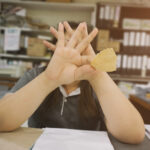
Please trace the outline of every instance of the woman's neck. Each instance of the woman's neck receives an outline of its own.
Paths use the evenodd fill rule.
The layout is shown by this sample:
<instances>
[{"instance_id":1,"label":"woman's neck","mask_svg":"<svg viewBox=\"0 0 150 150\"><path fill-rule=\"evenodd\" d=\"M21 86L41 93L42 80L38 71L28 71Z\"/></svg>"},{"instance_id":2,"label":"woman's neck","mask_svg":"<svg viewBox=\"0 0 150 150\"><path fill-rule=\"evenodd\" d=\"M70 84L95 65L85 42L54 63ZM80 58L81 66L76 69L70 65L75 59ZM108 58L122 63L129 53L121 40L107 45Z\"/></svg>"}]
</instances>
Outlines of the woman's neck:
<instances>
[{"instance_id":1,"label":"woman's neck","mask_svg":"<svg viewBox=\"0 0 150 150\"><path fill-rule=\"evenodd\" d=\"M75 82L67 85L63 85L64 88L68 96L72 91L73 91L77 89L79 86L79 82Z\"/></svg>"}]
</instances>

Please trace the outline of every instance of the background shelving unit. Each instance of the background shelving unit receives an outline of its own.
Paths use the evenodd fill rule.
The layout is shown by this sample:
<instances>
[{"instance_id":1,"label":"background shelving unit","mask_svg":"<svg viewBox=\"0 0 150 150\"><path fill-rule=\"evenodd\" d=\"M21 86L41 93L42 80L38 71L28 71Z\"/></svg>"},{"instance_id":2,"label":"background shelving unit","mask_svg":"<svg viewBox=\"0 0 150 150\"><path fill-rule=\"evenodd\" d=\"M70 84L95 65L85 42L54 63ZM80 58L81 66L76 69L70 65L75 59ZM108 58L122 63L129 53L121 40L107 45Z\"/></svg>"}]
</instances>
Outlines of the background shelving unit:
<instances>
[{"instance_id":1,"label":"background shelving unit","mask_svg":"<svg viewBox=\"0 0 150 150\"><path fill-rule=\"evenodd\" d=\"M96 8L96 5L94 4L89 4L83 3L85 4L79 3L61 3L47 2L29 1L13 0L15 1L7 0L1 0L0 2L3 4L10 4L16 6L21 6L26 8L27 10L27 15L32 17L33 16L38 19L50 25L55 26L59 23L57 22L66 21L73 21L80 22L85 21L90 24L91 24L91 18L95 12ZM39 11L39 7L40 5L40 9ZM92 24L94 24L93 21ZM70 14L71 12L71 16ZM55 16L57 17L54 17Z\"/></svg>"},{"instance_id":2,"label":"background shelving unit","mask_svg":"<svg viewBox=\"0 0 150 150\"><path fill-rule=\"evenodd\" d=\"M27 16L36 18L50 26L57 26L58 22L65 21L63 20L69 21L73 21L78 22L85 21L89 24L96 26L100 29L105 29L110 31L110 38L116 40L120 41L120 50L119 55L145 55L150 56L150 49L148 52L149 46L145 49L141 47L142 51L136 52L132 51L132 47L129 47L130 51L129 52L127 47L125 50L123 43L123 36L124 32L137 32L137 30L123 29L121 24L124 17L135 18L141 18L141 15L139 10L137 14L137 10L141 9L143 13L146 14L146 19L150 19L150 4L140 4L130 3L101 2L96 4L86 3L60 3L32 1L10 0L2 0L0 1L1 9L2 7L7 5L20 6L26 9L27 11ZM100 12L99 11L101 6L107 6L107 5L116 7L119 6L121 7L121 11L119 23L118 27L116 28L108 26L108 24L111 23L106 21L108 20L104 20L106 26L100 26L99 23L99 16ZM133 75L128 73L131 71L126 72L126 70L120 72L111 74L111 77L116 81L120 81L143 82L148 82L149 80L149 75L144 77L141 77L141 73L137 75L135 74ZM0 54L0 59L2 59L29 61L35 63L44 62L48 62L50 58L51 57L34 57L23 55L9 54L5 53L7 54ZM22 34L39 35L46 35L51 37L51 34L50 34L48 29L40 30L42 29L34 29L21 27L21 32ZM145 32L149 34L150 34L150 30L138 30L138 32ZM1 26L0 31L3 32L7 28ZM124 11L126 13L121 13ZM40 6L40 11L39 9ZM119 71L121 70L120 68Z\"/></svg>"},{"instance_id":3,"label":"background shelving unit","mask_svg":"<svg viewBox=\"0 0 150 150\"><path fill-rule=\"evenodd\" d=\"M50 57L38 57L34 56L22 55L8 54L3 54L5 53L1 54L0 52L0 58L3 59L19 60L28 61L40 62L41 61L48 62L50 59Z\"/></svg>"},{"instance_id":4,"label":"background shelving unit","mask_svg":"<svg viewBox=\"0 0 150 150\"><path fill-rule=\"evenodd\" d=\"M63 21L67 21L80 22L85 21L89 24L95 26L96 5L95 4L85 3L76 3L70 2L72 3L65 3L38 1L34 1L8 0L0 0L0 11L7 6L11 5L12 6L18 6L26 9L26 16L30 18L35 18L33 19L38 20L43 23L49 26L48 27L47 29L41 29L24 27L12 26L19 28L21 32L21 35L30 36L36 36L40 35L50 37L48 38L52 39L52 36L49 31L49 27L52 26L57 27L58 23ZM32 62L33 66L38 65L42 62L46 63L50 60L50 56L46 57L42 57L28 56L21 52L17 53L10 53L4 52L6 53L0 53L0 60L7 60L11 62L11 61L15 61ZM8 74L10 81L9 79L8 85L10 85L10 82L18 80L18 77L14 77L10 75L10 77ZM3 35L4 33L6 28L13 27L11 26L0 26L0 31ZM3 73L1 76L0 74L0 81L6 80L5 79ZM0 52L4 50L0 48ZM12 79L16 78L15 79L15 80Z\"/></svg>"},{"instance_id":5,"label":"background shelving unit","mask_svg":"<svg viewBox=\"0 0 150 150\"><path fill-rule=\"evenodd\" d=\"M120 56L119 65L118 71L110 74L114 80L119 81L143 82L149 82L150 72L149 66L150 52L150 45L135 45L135 39L134 40L134 44L132 45L124 45L124 34L134 32L135 34L138 32L141 34L145 34L149 36L150 32L150 29L127 29L123 28L123 20L126 19L150 20L150 4L148 3L144 4L136 4L120 3L102 2L97 4L96 25L100 30L105 30L109 31L111 40L118 41L120 42L120 51L118 52L118 56ZM118 17L118 21L117 26L114 26L116 20L110 18L111 14L111 13L102 15L103 12L109 8L111 9L112 7L115 8L119 7ZM134 68L132 64L130 64L129 63L129 56L130 58L130 62L133 63L133 61L134 61ZM130 44L131 37L129 37L128 41ZM135 62L135 59L133 60L133 57L135 58L135 56L137 60ZM140 43L142 39L142 35L140 38ZM138 57L143 57L139 60ZM140 68L136 65L139 64ZM134 34L134 38L137 38L135 36ZM149 42L150 44L150 40L149 38ZM125 58L126 56L126 60L125 62ZM104 9L104 11L101 10ZM140 62L138 61L141 60Z\"/></svg>"}]
</instances>

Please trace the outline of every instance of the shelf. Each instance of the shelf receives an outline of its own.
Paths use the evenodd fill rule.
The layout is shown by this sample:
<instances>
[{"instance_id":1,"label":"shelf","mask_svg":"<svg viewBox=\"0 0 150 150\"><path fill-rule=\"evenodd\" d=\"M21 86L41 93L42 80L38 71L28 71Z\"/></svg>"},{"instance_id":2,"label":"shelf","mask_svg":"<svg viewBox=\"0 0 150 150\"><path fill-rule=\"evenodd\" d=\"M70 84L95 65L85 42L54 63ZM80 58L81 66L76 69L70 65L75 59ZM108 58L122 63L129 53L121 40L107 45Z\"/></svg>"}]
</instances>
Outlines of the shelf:
<instances>
[{"instance_id":1,"label":"shelf","mask_svg":"<svg viewBox=\"0 0 150 150\"><path fill-rule=\"evenodd\" d=\"M117 81L121 81L134 82L140 82L138 83L149 82L150 81L150 77L144 77L132 75L128 76L129 75L117 75L113 74L115 75L111 74L110 73L110 77L114 80Z\"/></svg>"},{"instance_id":2,"label":"shelf","mask_svg":"<svg viewBox=\"0 0 150 150\"><path fill-rule=\"evenodd\" d=\"M2 81L6 81L15 82L20 78L14 77L10 77L12 76L8 77L0 74L0 80Z\"/></svg>"},{"instance_id":3,"label":"shelf","mask_svg":"<svg viewBox=\"0 0 150 150\"><path fill-rule=\"evenodd\" d=\"M146 7L150 7L150 2L146 1L148 2L145 2L141 0L141 2L134 2L136 1L132 2L133 1L127 2L121 2L119 1L115 2L117 1L112 1L110 2L111 1L107 2L109 1L104 0L100 0L102 1L98 4L105 5L119 6L117 5L128 7L138 7L136 8L141 7L139 8L143 7L141 8L145 7L148 8Z\"/></svg>"},{"instance_id":4,"label":"shelf","mask_svg":"<svg viewBox=\"0 0 150 150\"><path fill-rule=\"evenodd\" d=\"M145 30L139 29L141 30L134 29L130 29L116 28L100 28L98 29L105 30L110 30L118 32L132 32L130 31L135 32L146 32L150 33L150 30Z\"/></svg>"},{"instance_id":5,"label":"shelf","mask_svg":"<svg viewBox=\"0 0 150 150\"><path fill-rule=\"evenodd\" d=\"M94 10L96 6L95 4L90 4L74 3L64 3L48 2L43 2L35 1L37 2L29 1L13 0L1 0L2 3L7 4L11 4L24 5L33 6L31 7L35 6L34 7L38 6L42 7L43 5L46 9L46 7L50 7L54 9L57 9L55 8L60 9L60 8L63 9L72 9L70 10L74 9L83 10L94 11Z\"/></svg>"},{"instance_id":6,"label":"shelf","mask_svg":"<svg viewBox=\"0 0 150 150\"><path fill-rule=\"evenodd\" d=\"M0 54L0 58L10 59L14 60L18 60L31 61L38 61L36 62L43 61L48 62L50 59L50 57L38 57L34 56L22 55L6 54Z\"/></svg>"},{"instance_id":7,"label":"shelf","mask_svg":"<svg viewBox=\"0 0 150 150\"><path fill-rule=\"evenodd\" d=\"M0 30L5 30L7 28L18 28L23 32L35 32L46 33L50 33L50 31L48 30L42 30L38 29L24 28L17 27L13 26L15 27L11 26L13 27L0 27Z\"/></svg>"}]
</instances>

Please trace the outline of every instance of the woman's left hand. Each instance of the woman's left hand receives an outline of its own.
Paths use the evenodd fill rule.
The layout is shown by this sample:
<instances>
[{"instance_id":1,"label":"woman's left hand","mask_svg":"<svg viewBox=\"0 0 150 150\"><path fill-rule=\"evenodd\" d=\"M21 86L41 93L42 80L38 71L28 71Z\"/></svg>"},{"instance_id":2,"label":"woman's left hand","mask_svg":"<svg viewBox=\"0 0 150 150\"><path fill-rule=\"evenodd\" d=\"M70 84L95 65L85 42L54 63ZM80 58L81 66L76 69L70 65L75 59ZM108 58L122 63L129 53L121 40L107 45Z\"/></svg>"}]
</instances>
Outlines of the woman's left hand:
<instances>
[{"instance_id":1,"label":"woman's left hand","mask_svg":"<svg viewBox=\"0 0 150 150\"><path fill-rule=\"evenodd\" d=\"M96 76L98 73L99 72L95 70L91 65L87 65L88 68L89 66L89 70L92 70L87 74L85 74L83 78L85 79L83 80L87 80L90 81L95 78L93 77ZM86 48L82 54L82 55L91 56L89 57L94 58L96 54L95 53L90 43L87 48ZM64 22L64 26L67 32L68 37L67 37L68 39L73 35L74 31L70 26L68 23L69 22ZM47 41L42 42L44 43L44 45L53 51L55 51L56 47L57 46ZM55 28L51 27L50 30L50 32L54 35L57 40L58 38L58 32ZM88 36L87 26L85 22L84 24L85 26L84 31L85 29L83 38L79 39L81 40L86 37ZM67 38L66 40L66 45L67 43Z\"/></svg>"}]
</instances>

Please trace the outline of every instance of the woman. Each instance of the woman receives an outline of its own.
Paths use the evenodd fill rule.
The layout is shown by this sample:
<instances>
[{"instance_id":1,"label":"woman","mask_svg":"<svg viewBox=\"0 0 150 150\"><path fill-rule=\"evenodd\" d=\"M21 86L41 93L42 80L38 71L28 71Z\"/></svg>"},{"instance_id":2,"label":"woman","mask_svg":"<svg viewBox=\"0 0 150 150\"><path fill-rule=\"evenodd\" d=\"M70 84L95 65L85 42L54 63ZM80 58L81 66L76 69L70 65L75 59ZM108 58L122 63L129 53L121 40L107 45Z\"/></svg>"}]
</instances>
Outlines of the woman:
<instances>
[{"instance_id":1,"label":"woman","mask_svg":"<svg viewBox=\"0 0 150 150\"><path fill-rule=\"evenodd\" d=\"M52 127L69 128L93 130L102 130L104 121L108 131L109 132L120 141L128 143L140 143L144 138L145 133L143 121L140 115L130 102L126 98L108 75L106 72L99 72L92 68L89 63L95 54L90 44L98 32L96 28L88 35L85 23L81 23L75 31L72 30L67 23L59 23L58 31L51 29L53 33L59 39L56 46L49 43L46 44L56 50L48 66L44 69L35 69L25 74L11 91L13 93L3 97L0 103L0 131L13 131L29 118L29 126L34 127ZM64 30L64 25L71 38L65 43ZM92 86L93 90L90 88L89 84ZM92 91L94 90L96 94Z\"/></svg>"}]
</instances>

